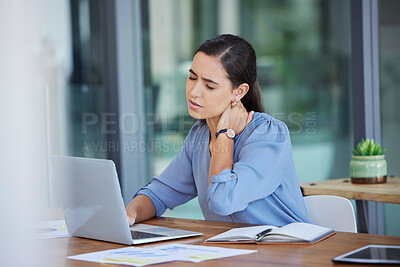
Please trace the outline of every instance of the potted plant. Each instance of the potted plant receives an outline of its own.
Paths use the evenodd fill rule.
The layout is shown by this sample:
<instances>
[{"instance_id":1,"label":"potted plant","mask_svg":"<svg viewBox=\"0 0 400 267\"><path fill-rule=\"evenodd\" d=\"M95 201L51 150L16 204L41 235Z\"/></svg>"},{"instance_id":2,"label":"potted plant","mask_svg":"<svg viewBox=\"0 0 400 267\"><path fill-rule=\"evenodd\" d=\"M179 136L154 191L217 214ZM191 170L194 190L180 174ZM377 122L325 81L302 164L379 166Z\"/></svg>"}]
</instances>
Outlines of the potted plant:
<instances>
[{"instance_id":1,"label":"potted plant","mask_svg":"<svg viewBox=\"0 0 400 267\"><path fill-rule=\"evenodd\" d=\"M386 150L382 150L380 145L376 143L373 139L367 139L363 140L357 144L356 149L354 149L350 166L351 182L359 184L368 184L385 183L387 178L387 165L384 154Z\"/></svg>"}]
</instances>

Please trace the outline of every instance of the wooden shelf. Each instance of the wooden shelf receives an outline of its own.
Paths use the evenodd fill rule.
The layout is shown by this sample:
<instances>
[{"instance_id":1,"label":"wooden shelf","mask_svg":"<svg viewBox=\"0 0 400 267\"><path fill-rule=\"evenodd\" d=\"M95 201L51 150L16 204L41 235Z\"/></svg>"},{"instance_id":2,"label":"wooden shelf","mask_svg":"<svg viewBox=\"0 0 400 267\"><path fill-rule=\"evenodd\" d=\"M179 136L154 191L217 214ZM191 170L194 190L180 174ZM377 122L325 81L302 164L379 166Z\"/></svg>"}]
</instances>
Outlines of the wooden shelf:
<instances>
[{"instance_id":1,"label":"wooden shelf","mask_svg":"<svg viewBox=\"0 0 400 267\"><path fill-rule=\"evenodd\" d=\"M386 183L380 184L352 184L350 178L334 179L317 182L299 184L303 190L304 196L315 195L334 195L344 197L349 199L373 201L389 203L400 204L400 177L388 177Z\"/></svg>"}]
</instances>

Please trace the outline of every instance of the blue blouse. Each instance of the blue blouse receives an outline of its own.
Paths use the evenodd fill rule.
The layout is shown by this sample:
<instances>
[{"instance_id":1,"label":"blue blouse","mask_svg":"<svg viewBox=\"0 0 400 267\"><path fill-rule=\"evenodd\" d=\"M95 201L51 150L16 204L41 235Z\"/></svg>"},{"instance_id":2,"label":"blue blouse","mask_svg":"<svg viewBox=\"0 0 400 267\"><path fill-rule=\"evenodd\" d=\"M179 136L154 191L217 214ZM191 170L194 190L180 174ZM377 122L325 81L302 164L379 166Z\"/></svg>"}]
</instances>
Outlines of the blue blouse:
<instances>
[{"instance_id":1,"label":"blue blouse","mask_svg":"<svg viewBox=\"0 0 400 267\"><path fill-rule=\"evenodd\" d=\"M233 169L225 169L218 174L211 176L211 182L208 186L209 167L211 158L209 150L210 132L207 124L203 121L197 121L192 127L179 154L159 176L152 179L148 184L138 191L135 195L147 195L155 205L157 216L161 216L167 208L171 209L188 201L197 196L203 214L206 220L211 220L282 226L292 222L309 222L304 202L296 176L292 155L292 149L288 127L282 122L275 119L268 114L255 112L253 119L241 133L235 137L234 148L234 162Z\"/></svg>"}]
</instances>

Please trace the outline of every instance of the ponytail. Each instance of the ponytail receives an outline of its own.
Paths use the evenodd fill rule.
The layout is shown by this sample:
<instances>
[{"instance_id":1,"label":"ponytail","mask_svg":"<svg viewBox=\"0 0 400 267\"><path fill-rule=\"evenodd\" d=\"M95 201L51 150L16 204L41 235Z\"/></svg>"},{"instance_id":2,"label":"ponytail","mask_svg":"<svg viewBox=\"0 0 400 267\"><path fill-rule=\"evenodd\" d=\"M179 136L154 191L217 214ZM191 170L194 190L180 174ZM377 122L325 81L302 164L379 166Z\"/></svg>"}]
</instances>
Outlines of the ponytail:
<instances>
[{"instance_id":1,"label":"ponytail","mask_svg":"<svg viewBox=\"0 0 400 267\"><path fill-rule=\"evenodd\" d=\"M241 99L241 101L248 112L252 111L259 112L265 112L265 110L261 100L261 91L259 83L257 79L256 80L253 86L249 88L249 92ZM251 89L251 93L249 93L250 91Z\"/></svg>"}]
</instances>

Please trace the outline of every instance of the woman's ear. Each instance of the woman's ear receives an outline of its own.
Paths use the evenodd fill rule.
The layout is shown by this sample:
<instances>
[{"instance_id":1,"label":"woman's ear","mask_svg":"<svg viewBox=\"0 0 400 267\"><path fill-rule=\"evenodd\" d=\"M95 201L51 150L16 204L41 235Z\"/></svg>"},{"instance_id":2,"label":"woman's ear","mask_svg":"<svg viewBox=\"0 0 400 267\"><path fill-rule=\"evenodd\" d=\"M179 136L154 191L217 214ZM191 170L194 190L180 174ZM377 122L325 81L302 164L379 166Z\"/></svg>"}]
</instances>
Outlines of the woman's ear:
<instances>
[{"instance_id":1,"label":"woman's ear","mask_svg":"<svg viewBox=\"0 0 400 267\"><path fill-rule=\"evenodd\" d=\"M243 83L241 84L236 88L234 93L235 95L235 101L237 101L241 100L248 91L249 89L249 85L247 83Z\"/></svg>"}]
</instances>

